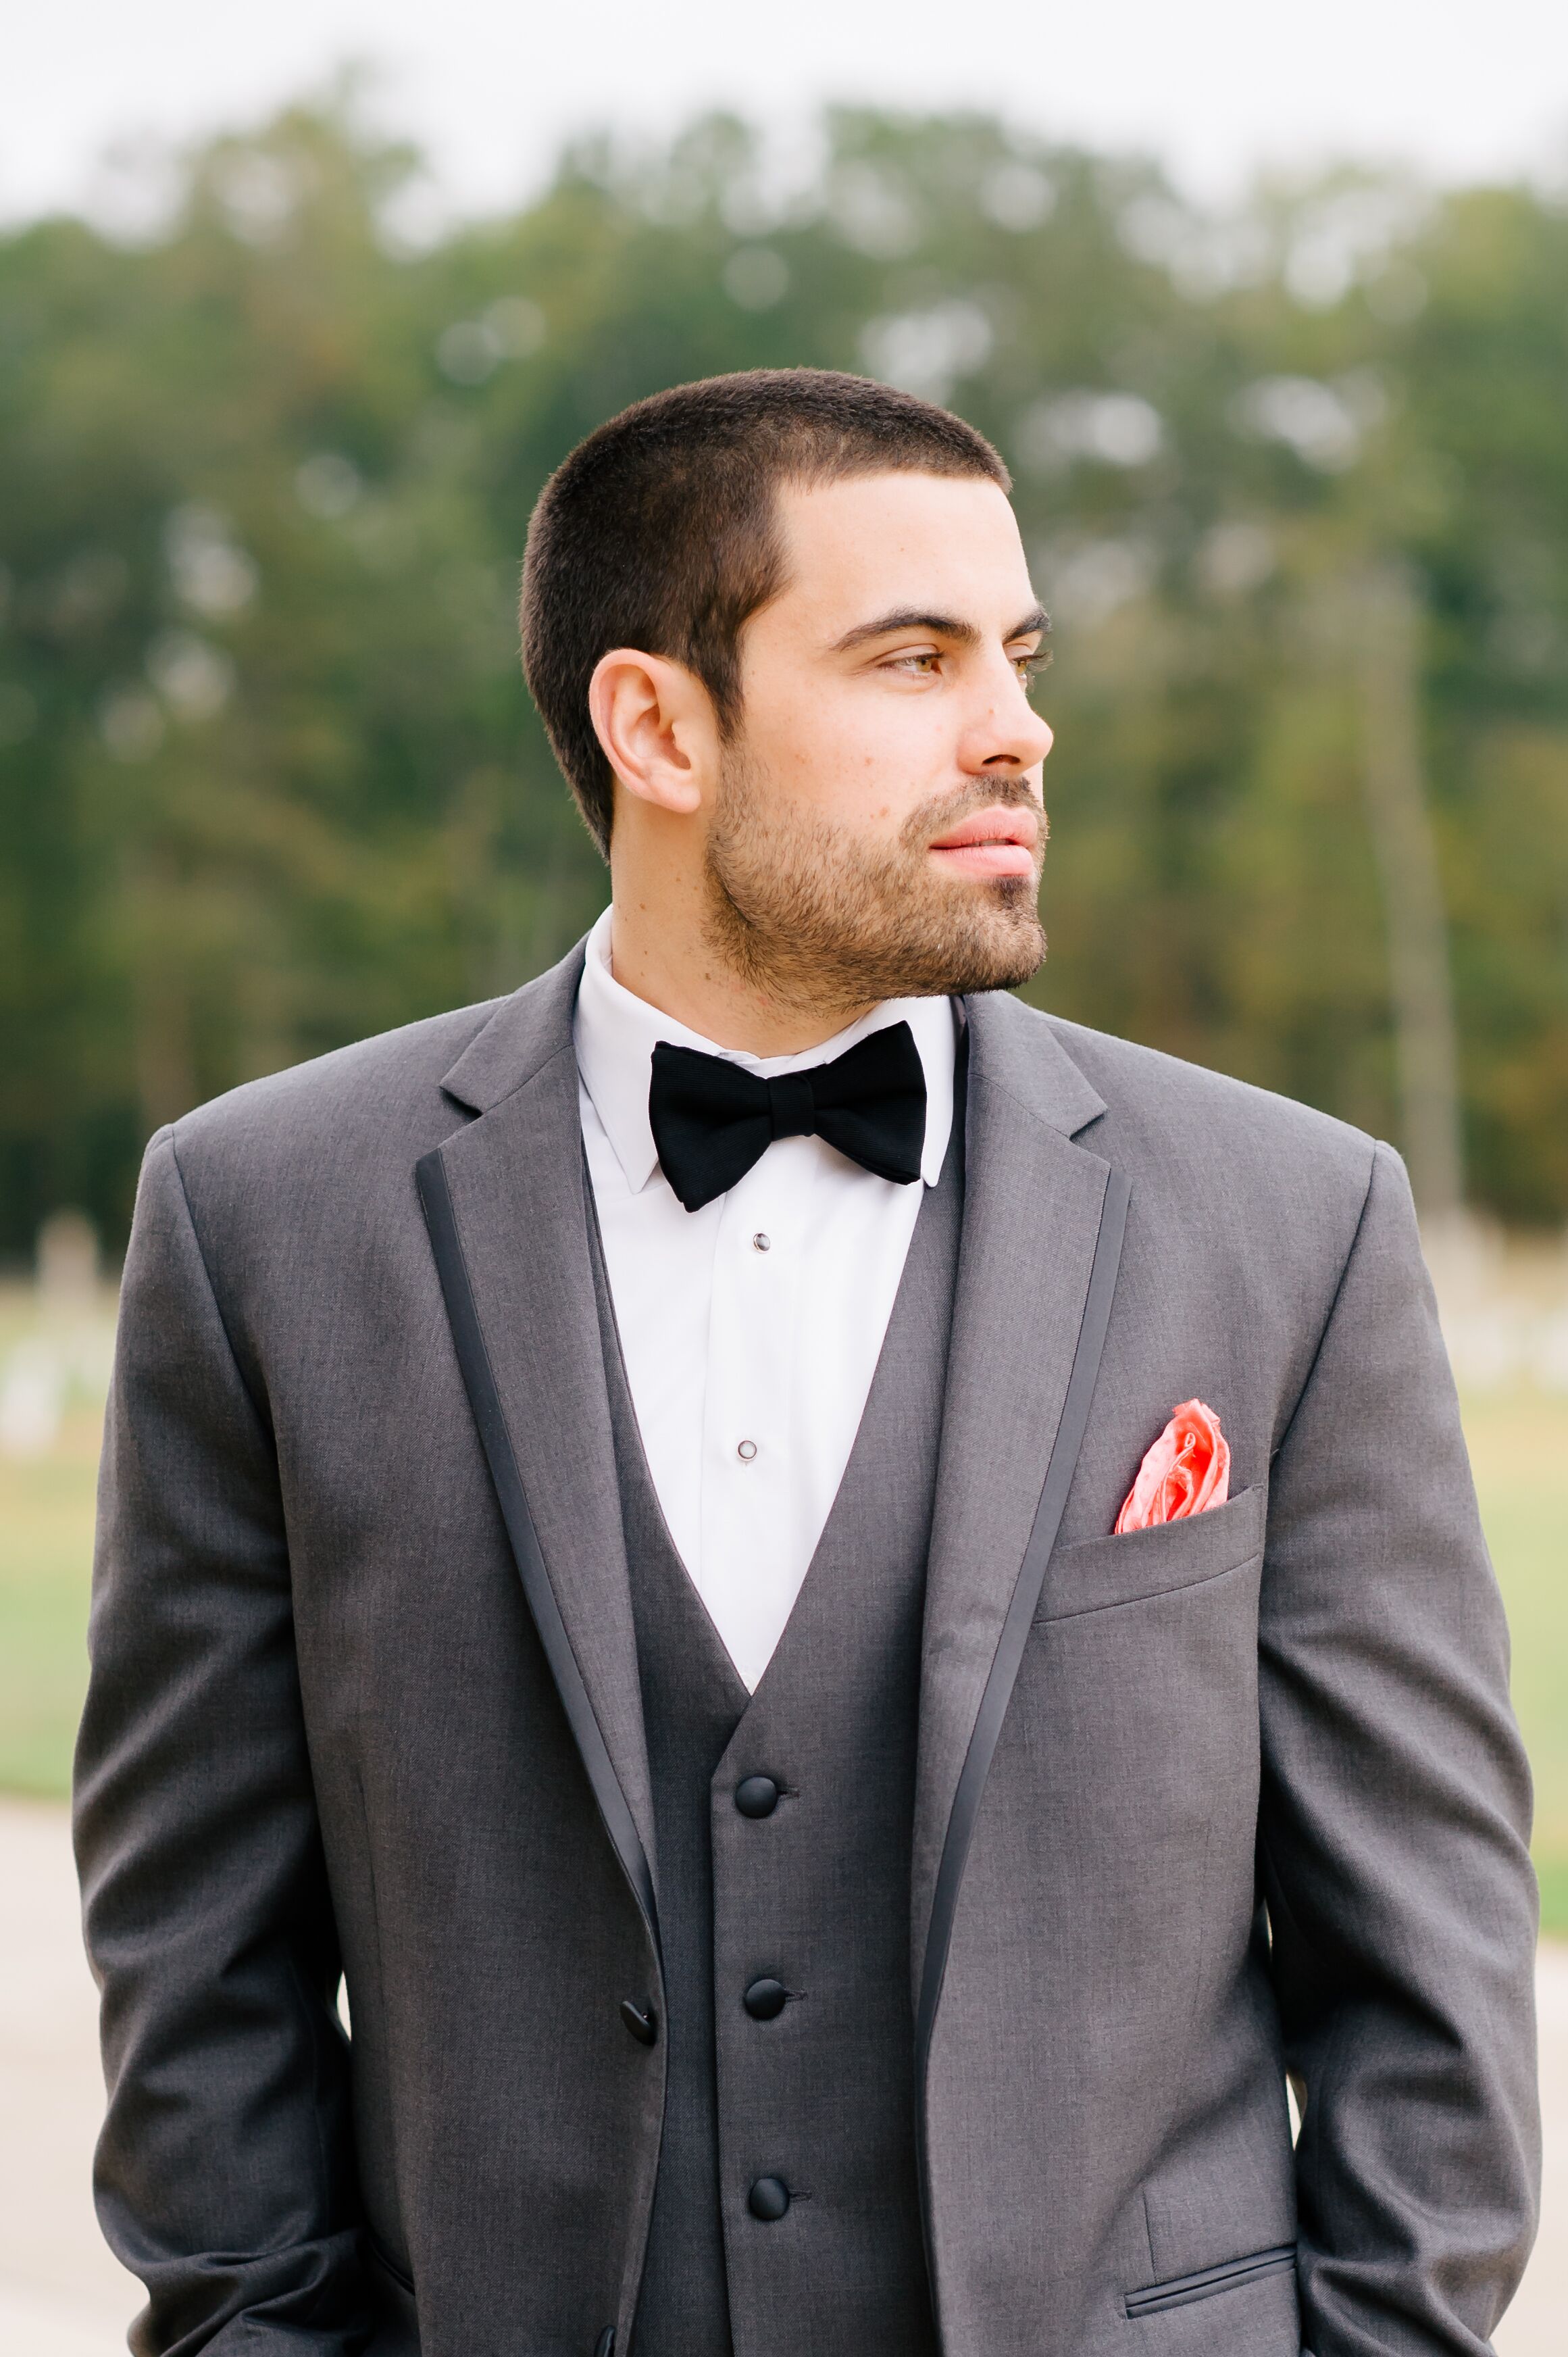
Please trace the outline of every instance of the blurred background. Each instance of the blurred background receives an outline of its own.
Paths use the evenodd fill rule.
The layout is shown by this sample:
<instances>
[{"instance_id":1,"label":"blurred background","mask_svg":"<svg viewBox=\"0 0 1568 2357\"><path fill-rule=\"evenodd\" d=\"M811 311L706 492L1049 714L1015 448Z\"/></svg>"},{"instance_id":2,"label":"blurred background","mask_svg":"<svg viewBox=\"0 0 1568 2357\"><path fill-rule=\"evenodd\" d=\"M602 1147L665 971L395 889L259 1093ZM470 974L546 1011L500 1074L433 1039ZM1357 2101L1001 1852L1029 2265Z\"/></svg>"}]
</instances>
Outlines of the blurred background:
<instances>
[{"instance_id":1,"label":"blurred background","mask_svg":"<svg viewBox=\"0 0 1568 2357\"><path fill-rule=\"evenodd\" d=\"M929 0L863 22L814 0L743 28L705 0L658 14L610 0L587 25L457 0L433 25L403 0L284 0L246 26L167 0L128 13L74 0L11 30L0 124L0 1790L47 1803L64 1792L81 1681L93 1475L121 1254L142 1146L154 1127L230 1085L379 1029L512 987L562 954L605 902L607 880L559 780L518 674L514 605L526 518L546 474L585 431L645 392L720 370L801 362L860 370L952 404L1003 447L1057 657L1037 694L1054 727L1043 1005L1302 1098L1397 1142L1409 1160L1462 1391L1485 1518L1515 1629L1516 1696L1536 1765L1546 1923L1568 1932L1568 16L1500 0L1482 29L1453 6L1326 0L1305 31L1223 0L1163 12L1139 0L1086 25L956 26ZM0 2323L20 2317L42 2357L96 2357L123 2282L91 2249L79 2154L96 2095L56 1810L0 1805L0 2057L47 2126L1 2166ZM1501 2349L1532 2348L1538 2274ZM1568 1964L1544 1990L1562 2061Z\"/></svg>"}]
</instances>

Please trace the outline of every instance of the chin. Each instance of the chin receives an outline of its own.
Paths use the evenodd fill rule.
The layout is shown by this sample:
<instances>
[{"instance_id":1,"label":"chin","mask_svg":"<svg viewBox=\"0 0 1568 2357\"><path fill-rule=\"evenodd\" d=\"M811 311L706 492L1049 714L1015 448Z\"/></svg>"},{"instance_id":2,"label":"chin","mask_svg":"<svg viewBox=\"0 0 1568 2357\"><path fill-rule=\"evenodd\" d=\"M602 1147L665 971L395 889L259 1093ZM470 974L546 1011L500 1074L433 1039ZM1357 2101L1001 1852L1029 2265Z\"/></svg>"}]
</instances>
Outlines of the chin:
<instances>
[{"instance_id":1,"label":"chin","mask_svg":"<svg viewBox=\"0 0 1568 2357\"><path fill-rule=\"evenodd\" d=\"M1041 933L1026 946L1018 940L999 947L994 956L976 959L958 971L942 985L945 996L961 996L1013 988L1028 981L1038 970L1046 955L1045 936Z\"/></svg>"},{"instance_id":2,"label":"chin","mask_svg":"<svg viewBox=\"0 0 1568 2357\"><path fill-rule=\"evenodd\" d=\"M1014 987L1030 979L1044 960L1047 945L1036 908L1036 886L1028 878L989 879L948 897L940 920L921 941L924 929L905 925L901 945L907 955L908 978L886 996L962 996Z\"/></svg>"}]
</instances>

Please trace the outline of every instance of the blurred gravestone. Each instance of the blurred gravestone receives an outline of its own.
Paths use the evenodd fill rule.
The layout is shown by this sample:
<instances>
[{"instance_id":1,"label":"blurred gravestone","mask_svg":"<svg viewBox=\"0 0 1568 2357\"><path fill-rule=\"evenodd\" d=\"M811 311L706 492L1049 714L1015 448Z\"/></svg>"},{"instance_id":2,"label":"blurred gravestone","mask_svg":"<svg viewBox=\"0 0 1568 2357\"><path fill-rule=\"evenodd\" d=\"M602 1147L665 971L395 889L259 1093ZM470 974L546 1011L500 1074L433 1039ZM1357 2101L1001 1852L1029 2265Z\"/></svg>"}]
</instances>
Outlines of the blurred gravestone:
<instances>
[{"instance_id":1,"label":"blurred gravestone","mask_svg":"<svg viewBox=\"0 0 1568 2357\"><path fill-rule=\"evenodd\" d=\"M41 1308L48 1318L70 1320L91 1316L95 1308L99 1270L99 1238L92 1223L81 1211L67 1209L56 1212L45 1221L38 1233L37 1251L37 1281Z\"/></svg>"},{"instance_id":2,"label":"blurred gravestone","mask_svg":"<svg viewBox=\"0 0 1568 2357\"><path fill-rule=\"evenodd\" d=\"M63 1209L45 1221L37 1241L36 1328L16 1343L0 1365L0 1453L16 1458L42 1455L58 1438L64 1412L73 1391L99 1394L105 1380L105 1338L99 1311L99 1242L93 1224L80 1211Z\"/></svg>"}]
</instances>

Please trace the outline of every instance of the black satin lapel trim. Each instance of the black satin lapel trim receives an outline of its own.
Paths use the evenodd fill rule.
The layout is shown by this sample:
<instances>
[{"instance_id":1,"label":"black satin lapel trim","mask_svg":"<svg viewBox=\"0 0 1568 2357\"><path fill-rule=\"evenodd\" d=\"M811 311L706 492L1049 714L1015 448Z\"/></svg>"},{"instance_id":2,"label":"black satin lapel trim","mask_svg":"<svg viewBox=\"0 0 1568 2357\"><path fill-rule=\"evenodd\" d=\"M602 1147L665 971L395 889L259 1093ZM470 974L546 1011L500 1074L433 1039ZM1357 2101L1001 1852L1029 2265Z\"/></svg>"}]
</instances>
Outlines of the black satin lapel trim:
<instances>
[{"instance_id":1,"label":"black satin lapel trim","mask_svg":"<svg viewBox=\"0 0 1568 2357\"><path fill-rule=\"evenodd\" d=\"M650 1863L591 1703L544 1564L505 1418L455 1216L447 1178L438 1148L419 1160L414 1173L461 1370L528 1605L602 1819L658 1951L657 1910Z\"/></svg>"},{"instance_id":2,"label":"black satin lapel trim","mask_svg":"<svg viewBox=\"0 0 1568 2357\"><path fill-rule=\"evenodd\" d=\"M987 1777L1023 1655L1085 1436L1108 1327L1124 1235L1131 1185L1124 1175L1113 1168L1109 1172L1084 1306L1064 1400L1034 1522L956 1787L934 1885L916 2019L917 2118L922 2145L921 2179L924 2195L924 2082L962 1878Z\"/></svg>"}]
</instances>

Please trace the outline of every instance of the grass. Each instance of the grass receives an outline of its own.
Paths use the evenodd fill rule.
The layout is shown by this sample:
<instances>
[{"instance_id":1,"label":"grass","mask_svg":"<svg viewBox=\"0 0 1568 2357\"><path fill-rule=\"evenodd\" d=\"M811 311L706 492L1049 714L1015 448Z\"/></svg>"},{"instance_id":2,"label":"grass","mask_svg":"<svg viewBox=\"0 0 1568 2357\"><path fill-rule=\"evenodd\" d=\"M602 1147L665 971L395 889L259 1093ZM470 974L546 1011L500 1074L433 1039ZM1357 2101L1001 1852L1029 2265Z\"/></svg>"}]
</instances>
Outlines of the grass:
<instances>
[{"instance_id":1,"label":"grass","mask_svg":"<svg viewBox=\"0 0 1568 2357\"><path fill-rule=\"evenodd\" d=\"M0 1791L48 1795L65 1792L87 1669L85 1641L100 1419L88 1410L70 1413L54 1447L39 1458L0 1458Z\"/></svg>"},{"instance_id":2,"label":"grass","mask_svg":"<svg viewBox=\"0 0 1568 2357\"><path fill-rule=\"evenodd\" d=\"M1512 1693L1534 1771L1536 1789L1535 1858L1541 1884L1543 1924L1568 1932L1568 1495L1563 1476L1568 1466L1568 1399L1520 1390L1467 1402L1466 1422L1483 1518L1508 1609L1512 1641Z\"/></svg>"},{"instance_id":3,"label":"grass","mask_svg":"<svg viewBox=\"0 0 1568 2357\"><path fill-rule=\"evenodd\" d=\"M1568 1932L1568 1502L1562 1473L1568 1468L1568 1400L1521 1388L1467 1401L1466 1420L1483 1515L1509 1611L1513 1639L1513 1694L1535 1772L1537 1790L1536 1857L1542 1886L1543 1921ZM0 1790L44 1795L62 1794L68 1787L71 1749L86 1673L85 1634L99 1419L80 1401L69 1413L55 1444L41 1457L0 1460Z\"/></svg>"}]
</instances>

